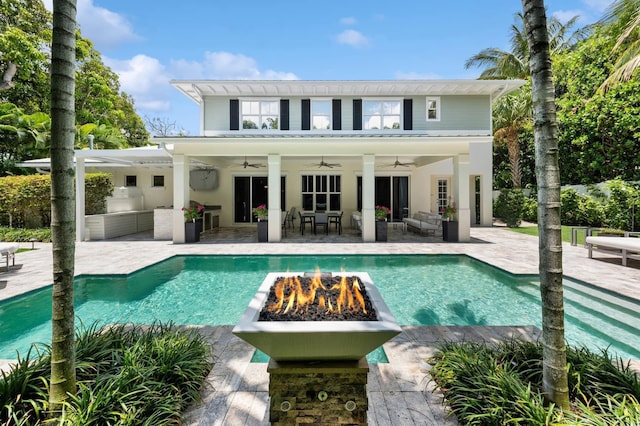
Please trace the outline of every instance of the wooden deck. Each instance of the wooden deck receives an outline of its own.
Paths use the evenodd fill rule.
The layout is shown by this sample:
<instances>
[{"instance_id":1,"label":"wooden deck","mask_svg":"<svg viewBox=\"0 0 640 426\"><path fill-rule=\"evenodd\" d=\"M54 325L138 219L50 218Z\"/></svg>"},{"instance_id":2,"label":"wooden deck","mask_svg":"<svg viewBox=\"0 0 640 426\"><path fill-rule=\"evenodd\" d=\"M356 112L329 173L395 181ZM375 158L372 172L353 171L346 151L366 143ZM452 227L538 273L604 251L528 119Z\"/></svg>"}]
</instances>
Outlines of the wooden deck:
<instances>
[{"instance_id":1,"label":"wooden deck","mask_svg":"<svg viewBox=\"0 0 640 426\"><path fill-rule=\"evenodd\" d=\"M513 337L530 340L537 339L540 330L532 326L520 327L495 327L473 326L457 327L435 326L404 326L403 333L383 345L389 364L370 364L367 389L369 401L368 424L373 426L402 425L458 425L457 420L449 415L442 401L442 395L434 390L434 385L428 371L430 366L423 361L434 354L441 341L483 341L496 342ZM268 384L267 363L250 363L254 348L233 335L231 326L197 327L212 344L215 361L214 367L207 378L207 386L202 393L203 401L188 411L185 424L194 426L233 425L269 425L268 412Z\"/></svg>"}]
</instances>

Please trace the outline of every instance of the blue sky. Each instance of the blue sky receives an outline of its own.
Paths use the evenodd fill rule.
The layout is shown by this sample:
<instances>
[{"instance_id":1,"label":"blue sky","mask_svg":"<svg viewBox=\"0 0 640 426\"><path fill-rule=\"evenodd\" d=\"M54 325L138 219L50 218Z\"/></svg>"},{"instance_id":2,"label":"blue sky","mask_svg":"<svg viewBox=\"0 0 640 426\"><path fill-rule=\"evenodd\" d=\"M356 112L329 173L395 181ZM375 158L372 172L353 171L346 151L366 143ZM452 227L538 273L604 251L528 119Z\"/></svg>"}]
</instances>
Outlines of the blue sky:
<instances>
[{"instance_id":1,"label":"blue sky","mask_svg":"<svg viewBox=\"0 0 640 426\"><path fill-rule=\"evenodd\" d=\"M509 33L515 14L521 10L521 1L489 0L463 0L442 2L430 0L398 2L395 6L376 0L329 0L318 4L289 0L270 2L249 0L239 1L185 0L181 3L152 0L78 0L78 19L83 35L91 39L107 65L120 75L122 90L133 96L140 116L157 117L173 121L190 135L198 135L198 106L169 85L170 79L289 79L322 80L377 79L384 80L415 78L440 79L474 79L480 70L463 68L467 59L487 46L509 50ZM613 0L546 0L548 13L563 21L579 14L581 26L596 21ZM52 0L45 0L45 4L50 10Z\"/></svg>"}]
</instances>

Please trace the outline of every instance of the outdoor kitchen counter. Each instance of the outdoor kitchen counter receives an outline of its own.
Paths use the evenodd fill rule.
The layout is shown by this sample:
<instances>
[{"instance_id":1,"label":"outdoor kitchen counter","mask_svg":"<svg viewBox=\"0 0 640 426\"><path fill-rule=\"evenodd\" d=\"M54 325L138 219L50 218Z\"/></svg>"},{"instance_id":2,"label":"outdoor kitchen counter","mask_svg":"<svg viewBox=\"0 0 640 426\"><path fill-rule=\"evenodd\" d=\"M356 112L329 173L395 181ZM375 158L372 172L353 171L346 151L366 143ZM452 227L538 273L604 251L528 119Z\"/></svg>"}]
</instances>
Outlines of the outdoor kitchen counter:
<instances>
[{"instance_id":1,"label":"outdoor kitchen counter","mask_svg":"<svg viewBox=\"0 0 640 426\"><path fill-rule=\"evenodd\" d=\"M136 210L134 211L127 211L85 216L85 225L88 231L87 235L87 239L92 240L103 240L150 230L153 229L154 221L153 210Z\"/></svg>"}]
</instances>

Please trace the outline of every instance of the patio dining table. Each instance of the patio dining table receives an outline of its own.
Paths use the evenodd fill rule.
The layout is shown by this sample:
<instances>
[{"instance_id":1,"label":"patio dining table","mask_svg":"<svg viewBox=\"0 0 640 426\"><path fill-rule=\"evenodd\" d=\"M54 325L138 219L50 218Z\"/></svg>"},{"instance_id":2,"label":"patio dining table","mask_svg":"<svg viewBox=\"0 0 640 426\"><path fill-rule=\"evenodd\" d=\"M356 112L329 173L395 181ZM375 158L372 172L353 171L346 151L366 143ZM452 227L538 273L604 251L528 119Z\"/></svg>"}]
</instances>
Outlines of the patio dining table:
<instances>
[{"instance_id":1,"label":"patio dining table","mask_svg":"<svg viewBox=\"0 0 640 426\"><path fill-rule=\"evenodd\" d=\"M330 223L331 222L330 218L341 218L342 214L342 212L329 211L325 212L303 211L301 214L303 218L308 218L310 217L312 221L311 226L312 224L312 229L315 229L315 218L318 213L326 214L328 219Z\"/></svg>"}]
</instances>

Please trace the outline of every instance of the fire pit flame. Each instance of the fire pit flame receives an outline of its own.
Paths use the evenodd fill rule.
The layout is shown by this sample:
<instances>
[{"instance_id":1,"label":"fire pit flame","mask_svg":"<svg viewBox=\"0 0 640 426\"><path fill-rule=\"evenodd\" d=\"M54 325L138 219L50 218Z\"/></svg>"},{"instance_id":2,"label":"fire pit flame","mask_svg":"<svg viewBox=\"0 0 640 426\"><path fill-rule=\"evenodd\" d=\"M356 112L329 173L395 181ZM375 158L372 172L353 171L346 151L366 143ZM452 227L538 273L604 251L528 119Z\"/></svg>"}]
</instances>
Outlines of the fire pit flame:
<instances>
[{"instance_id":1,"label":"fire pit flame","mask_svg":"<svg viewBox=\"0 0 640 426\"><path fill-rule=\"evenodd\" d=\"M276 301L268 306L266 310L275 314L300 313L307 313L311 306L317 306L329 313L336 312L340 315L344 311L367 313L365 301L360 284L357 277L342 276L339 282L328 288L322 282L320 273L316 273L307 286L303 286L299 276L283 277L275 282L273 289Z\"/></svg>"}]
</instances>

